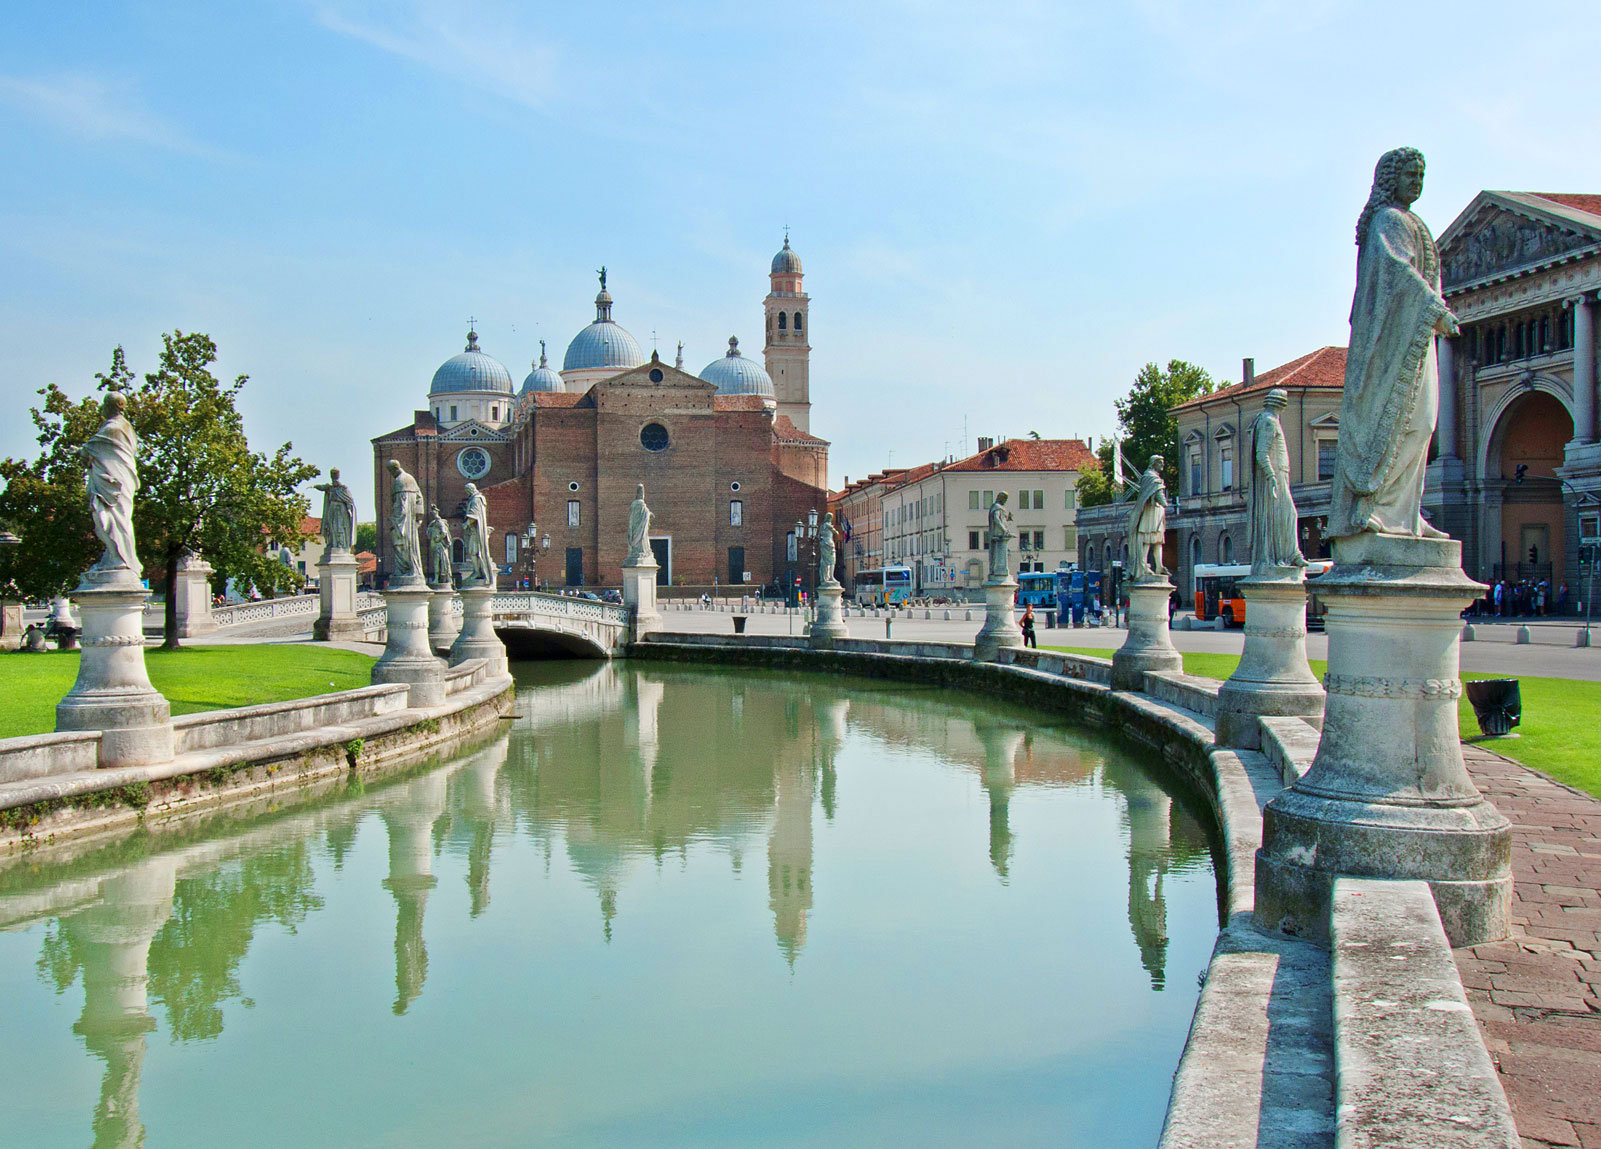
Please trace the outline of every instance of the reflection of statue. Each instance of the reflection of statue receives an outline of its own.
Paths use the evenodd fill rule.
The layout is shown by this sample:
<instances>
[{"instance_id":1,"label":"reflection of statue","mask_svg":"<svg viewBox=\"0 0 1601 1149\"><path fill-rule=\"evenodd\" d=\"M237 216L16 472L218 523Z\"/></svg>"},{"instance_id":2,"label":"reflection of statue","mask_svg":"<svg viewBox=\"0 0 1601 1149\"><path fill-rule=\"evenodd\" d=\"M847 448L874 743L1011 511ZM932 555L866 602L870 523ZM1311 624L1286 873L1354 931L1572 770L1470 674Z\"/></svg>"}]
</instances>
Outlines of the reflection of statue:
<instances>
[{"instance_id":1,"label":"reflection of statue","mask_svg":"<svg viewBox=\"0 0 1601 1149\"><path fill-rule=\"evenodd\" d=\"M1016 537L1012 526L1013 517L1006 507L1008 492L999 491L989 509L989 523L987 545L989 553L989 580L993 582L1003 582L1010 579L1009 540Z\"/></svg>"},{"instance_id":2,"label":"reflection of statue","mask_svg":"<svg viewBox=\"0 0 1601 1149\"><path fill-rule=\"evenodd\" d=\"M390 459L386 466L391 476L391 515L389 527L391 561L390 580L400 583L419 583L423 578L418 526L422 511L422 495L415 478L403 470L397 460Z\"/></svg>"},{"instance_id":3,"label":"reflection of statue","mask_svg":"<svg viewBox=\"0 0 1601 1149\"><path fill-rule=\"evenodd\" d=\"M818 542L818 585L831 587L840 585L834 574L836 563L838 531L834 524L833 512L827 512L819 527Z\"/></svg>"},{"instance_id":4,"label":"reflection of statue","mask_svg":"<svg viewBox=\"0 0 1601 1149\"><path fill-rule=\"evenodd\" d=\"M463 586L493 586L495 578L489 551L491 529L488 522L487 501L475 484L468 482L465 487L466 495L463 517L464 560L470 569L463 579Z\"/></svg>"},{"instance_id":5,"label":"reflection of statue","mask_svg":"<svg viewBox=\"0 0 1601 1149\"><path fill-rule=\"evenodd\" d=\"M102 556L90 569L90 573L103 572L108 575L126 568L136 580L143 572L136 553L133 528L133 497L139 486L137 467L138 440L131 425L125 416L126 398L119 390L109 391L103 402L104 422L83 446L82 453L88 460L87 485L93 528L104 549Z\"/></svg>"},{"instance_id":6,"label":"reflection of statue","mask_svg":"<svg viewBox=\"0 0 1601 1149\"><path fill-rule=\"evenodd\" d=\"M1165 461L1161 455L1152 455L1146 471L1142 474L1137 498L1128 520L1129 547L1132 567L1130 582L1166 582L1166 571L1161 555L1165 532L1166 495L1161 473Z\"/></svg>"},{"instance_id":7,"label":"reflection of statue","mask_svg":"<svg viewBox=\"0 0 1601 1149\"><path fill-rule=\"evenodd\" d=\"M1257 415L1251 426L1251 465L1249 525L1253 575L1270 574L1276 569L1306 567L1306 562L1296 542L1297 514L1290 488L1288 451L1279 416L1287 404L1287 392L1275 387L1266 395L1263 411Z\"/></svg>"},{"instance_id":8,"label":"reflection of statue","mask_svg":"<svg viewBox=\"0 0 1601 1149\"><path fill-rule=\"evenodd\" d=\"M1422 191L1425 160L1414 148L1387 151L1377 165L1370 197L1357 225L1358 261L1328 532L1334 538L1369 532L1444 538L1421 518L1421 501L1428 450L1438 413L1439 391L1433 336L1459 334L1460 328L1441 295L1439 255L1427 226L1408 209Z\"/></svg>"},{"instance_id":9,"label":"reflection of statue","mask_svg":"<svg viewBox=\"0 0 1601 1149\"><path fill-rule=\"evenodd\" d=\"M437 506L432 506L426 530L429 558L429 569L432 585L449 588L452 582L452 540L448 524L443 518Z\"/></svg>"},{"instance_id":10,"label":"reflection of statue","mask_svg":"<svg viewBox=\"0 0 1601 1149\"><path fill-rule=\"evenodd\" d=\"M631 504L629 518L628 550L623 566L637 567L654 565L654 559L648 545L648 535L652 514L644 499L645 489L642 483L637 486L636 497Z\"/></svg>"},{"instance_id":11,"label":"reflection of statue","mask_svg":"<svg viewBox=\"0 0 1601 1149\"><path fill-rule=\"evenodd\" d=\"M353 497L348 487L339 481L340 472L336 467L329 471L330 482L323 484L314 484L314 489L324 492L321 526L322 536L328 550L350 550L353 543L356 515L356 509Z\"/></svg>"}]
</instances>

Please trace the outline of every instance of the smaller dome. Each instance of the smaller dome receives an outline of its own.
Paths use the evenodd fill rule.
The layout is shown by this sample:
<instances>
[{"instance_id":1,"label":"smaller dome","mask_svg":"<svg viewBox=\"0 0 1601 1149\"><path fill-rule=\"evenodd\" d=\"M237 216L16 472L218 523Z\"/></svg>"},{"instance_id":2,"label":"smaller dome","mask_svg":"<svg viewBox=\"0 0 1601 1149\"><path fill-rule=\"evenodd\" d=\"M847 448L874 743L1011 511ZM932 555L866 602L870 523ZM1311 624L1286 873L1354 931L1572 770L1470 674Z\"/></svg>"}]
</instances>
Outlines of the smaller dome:
<instances>
[{"instance_id":1,"label":"smaller dome","mask_svg":"<svg viewBox=\"0 0 1601 1149\"><path fill-rule=\"evenodd\" d=\"M699 373L699 379L716 385L718 394L733 395L754 394L773 400L776 396L772 379L761 365L740 355L737 337L730 336L729 349L725 356L710 363Z\"/></svg>"},{"instance_id":2,"label":"smaller dome","mask_svg":"<svg viewBox=\"0 0 1601 1149\"><path fill-rule=\"evenodd\" d=\"M565 384L561 376L547 365L545 342L540 340L541 354L531 373L526 377L522 385L521 394L527 394L537 392L565 392Z\"/></svg>"},{"instance_id":3,"label":"smaller dome","mask_svg":"<svg viewBox=\"0 0 1601 1149\"><path fill-rule=\"evenodd\" d=\"M453 392L497 392L512 394L514 390L512 377L505 366L478 348L476 331L469 331L466 350L443 363L434 374L430 388L430 394Z\"/></svg>"},{"instance_id":4,"label":"smaller dome","mask_svg":"<svg viewBox=\"0 0 1601 1149\"><path fill-rule=\"evenodd\" d=\"M771 268L771 274L802 274L802 264L799 256L791 249L787 232L780 252L775 255L772 261Z\"/></svg>"}]
</instances>

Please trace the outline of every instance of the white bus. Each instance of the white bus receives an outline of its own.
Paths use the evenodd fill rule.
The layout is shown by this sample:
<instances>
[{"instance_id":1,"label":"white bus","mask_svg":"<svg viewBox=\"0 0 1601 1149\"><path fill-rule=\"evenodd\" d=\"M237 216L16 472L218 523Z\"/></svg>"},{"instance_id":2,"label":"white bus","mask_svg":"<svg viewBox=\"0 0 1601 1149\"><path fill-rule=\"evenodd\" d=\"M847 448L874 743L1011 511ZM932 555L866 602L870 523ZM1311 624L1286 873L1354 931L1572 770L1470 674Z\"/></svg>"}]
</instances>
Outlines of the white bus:
<instances>
[{"instance_id":1,"label":"white bus","mask_svg":"<svg viewBox=\"0 0 1601 1149\"><path fill-rule=\"evenodd\" d=\"M912 572L909 566L890 566L857 572L854 581L854 596L858 605L883 605L904 602L912 593Z\"/></svg>"}]
</instances>

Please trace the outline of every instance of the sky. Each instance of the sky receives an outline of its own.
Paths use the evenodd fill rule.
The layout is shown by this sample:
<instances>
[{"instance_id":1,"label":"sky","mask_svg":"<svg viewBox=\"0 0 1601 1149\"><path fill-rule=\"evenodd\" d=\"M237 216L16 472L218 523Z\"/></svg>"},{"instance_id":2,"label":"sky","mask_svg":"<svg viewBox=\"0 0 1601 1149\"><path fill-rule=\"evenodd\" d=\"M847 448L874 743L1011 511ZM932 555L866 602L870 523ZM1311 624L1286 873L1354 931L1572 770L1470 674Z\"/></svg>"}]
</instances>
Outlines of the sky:
<instances>
[{"instance_id":1,"label":"sky","mask_svg":"<svg viewBox=\"0 0 1601 1149\"><path fill-rule=\"evenodd\" d=\"M163 331L206 331L220 346L219 374L251 376L241 400L251 444L267 451L288 440L308 462L344 468L365 514L372 508L372 437L409 424L437 365L463 348L468 317L519 384L545 338L553 364L594 313L595 268L607 266L616 321L669 360L679 339L692 372L724 353L730 333L759 354L769 263L788 225L810 292L812 432L831 441L831 482L971 451L978 435L1104 436L1115 430L1113 405L1145 362L1187 359L1230 382L1250 355L1260 371L1345 337L1355 261L1353 229L1381 152L1404 143L1422 148L1430 166L1418 212L1440 233L1480 189L1601 192L1601 125L1593 80L1601 5L1553 0L1510 19L1504 4L1196 3L716 3L509 4L483 0L37 4L0 3L0 402L0 455L35 449L25 410L47 382L86 395L120 343L136 371L153 370Z\"/></svg>"}]
</instances>

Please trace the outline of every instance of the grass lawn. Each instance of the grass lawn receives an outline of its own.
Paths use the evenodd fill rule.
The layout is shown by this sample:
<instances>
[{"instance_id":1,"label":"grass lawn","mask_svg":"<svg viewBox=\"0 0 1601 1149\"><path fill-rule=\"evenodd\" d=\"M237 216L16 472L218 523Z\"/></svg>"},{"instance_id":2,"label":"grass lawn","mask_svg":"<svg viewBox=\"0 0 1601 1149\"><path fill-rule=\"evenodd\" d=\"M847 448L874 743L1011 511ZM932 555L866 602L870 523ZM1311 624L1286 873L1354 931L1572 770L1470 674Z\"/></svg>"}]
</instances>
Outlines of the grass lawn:
<instances>
[{"instance_id":1,"label":"grass lawn","mask_svg":"<svg viewBox=\"0 0 1601 1149\"><path fill-rule=\"evenodd\" d=\"M169 699L173 715L287 700L370 685L371 656L356 652L303 643L184 647L175 653L147 647L146 662L152 685ZM78 652L51 652L36 654L8 653L0 657L0 738L48 732L55 729L55 706L75 682L79 661Z\"/></svg>"},{"instance_id":2,"label":"grass lawn","mask_svg":"<svg viewBox=\"0 0 1601 1149\"><path fill-rule=\"evenodd\" d=\"M1488 747L1601 798L1601 698L1601 683L1556 678L1524 677L1519 679L1523 708L1522 723L1516 728L1521 738L1489 741ZM1184 672L1197 676L1226 679L1240 660L1238 655L1215 653L1183 653ZM1481 734L1471 706L1465 696L1459 703L1459 723L1463 738ZM1066 652L1109 658L1112 652L1102 649L1051 647ZM1323 660L1311 660L1312 671L1321 678L1327 666ZM1463 678L1478 679L1497 677L1490 674L1465 674Z\"/></svg>"}]
</instances>

